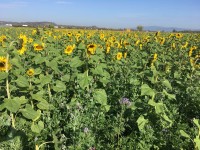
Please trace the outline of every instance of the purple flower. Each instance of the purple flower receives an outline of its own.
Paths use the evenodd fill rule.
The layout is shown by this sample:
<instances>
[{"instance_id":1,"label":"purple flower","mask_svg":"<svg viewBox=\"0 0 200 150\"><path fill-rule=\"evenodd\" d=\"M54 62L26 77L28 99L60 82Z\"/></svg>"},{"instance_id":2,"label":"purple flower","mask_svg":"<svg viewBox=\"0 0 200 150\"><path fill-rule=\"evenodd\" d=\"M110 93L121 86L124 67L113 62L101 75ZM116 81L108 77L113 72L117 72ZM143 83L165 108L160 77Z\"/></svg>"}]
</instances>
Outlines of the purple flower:
<instances>
[{"instance_id":1,"label":"purple flower","mask_svg":"<svg viewBox=\"0 0 200 150\"><path fill-rule=\"evenodd\" d=\"M86 126L84 129L84 133L88 133L89 131L89 130Z\"/></svg>"},{"instance_id":2,"label":"purple flower","mask_svg":"<svg viewBox=\"0 0 200 150\"><path fill-rule=\"evenodd\" d=\"M121 105L125 105L130 106L131 104L130 100L127 98L123 98L119 101Z\"/></svg>"}]
</instances>

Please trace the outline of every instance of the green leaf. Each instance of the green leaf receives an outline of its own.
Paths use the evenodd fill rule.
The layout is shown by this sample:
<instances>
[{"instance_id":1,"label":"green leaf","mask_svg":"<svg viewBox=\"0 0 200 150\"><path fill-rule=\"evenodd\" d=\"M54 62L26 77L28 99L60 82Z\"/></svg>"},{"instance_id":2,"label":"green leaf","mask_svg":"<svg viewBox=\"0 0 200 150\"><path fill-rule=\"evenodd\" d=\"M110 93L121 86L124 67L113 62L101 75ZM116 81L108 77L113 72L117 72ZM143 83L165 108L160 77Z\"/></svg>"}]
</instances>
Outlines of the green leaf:
<instances>
[{"instance_id":1,"label":"green leaf","mask_svg":"<svg viewBox=\"0 0 200 150\"><path fill-rule=\"evenodd\" d=\"M150 88L147 84L143 84L141 87L141 95L145 95L154 96L155 94L154 90Z\"/></svg>"},{"instance_id":2,"label":"green leaf","mask_svg":"<svg viewBox=\"0 0 200 150\"><path fill-rule=\"evenodd\" d=\"M196 149L197 147L198 149L199 150L200 150L200 140L199 136L195 136L197 137L194 139Z\"/></svg>"},{"instance_id":3,"label":"green leaf","mask_svg":"<svg viewBox=\"0 0 200 150\"><path fill-rule=\"evenodd\" d=\"M15 99L5 99L4 102L5 102L4 107L8 109L10 111L14 113L16 113L19 109L21 105L20 101L19 101Z\"/></svg>"},{"instance_id":4,"label":"green leaf","mask_svg":"<svg viewBox=\"0 0 200 150\"><path fill-rule=\"evenodd\" d=\"M19 68L23 68L18 58L14 58L10 60L11 64L18 67Z\"/></svg>"},{"instance_id":5,"label":"green leaf","mask_svg":"<svg viewBox=\"0 0 200 150\"><path fill-rule=\"evenodd\" d=\"M4 72L0 72L0 80L6 79L8 77L8 73Z\"/></svg>"},{"instance_id":6,"label":"green leaf","mask_svg":"<svg viewBox=\"0 0 200 150\"><path fill-rule=\"evenodd\" d=\"M33 58L33 60L35 63L36 64L40 64L46 61L45 60L41 55L42 54L38 54L34 56L36 57Z\"/></svg>"},{"instance_id":7,"label":"green leaf","mask_svg":"<svg viewBox=\"0 0 200 150\"><path fill-rule=\"evenodd\" d=\"M31 126L31 130L36 133L40 133L42 129L43 131L44 127L44 123L41 121L39 121L38 124L36 124L33 122Z\"/></svg>"},{"instance_id":8,"label":"green leaf","mask_svg":"<svg viewBox=\"0 0 200 150\"><path fill-rule=\"evenodd\" d=\"M38 93L36 94L31 94L32 99L39 101L42 101L40 102L45 101L46 101L43 97L42 99L43 95L43 94Z\"/></svg>"},{"instance_id":9,"label":"green leaf","mask_svg":"<svg viewBox=\"0 0 200 150\"><path fill-rule=\"evenodd\" d=\"M162 84L171 90L172 90L172 88L171 84L168 80L164 79L166 80L162 81Z\"/></svg>"},{"instance_id":10,"label":"green leaf","mask_svg":"<svg viewBox=\"0 0 200 150\"><path fill-rule=\"evenodd\" d=\"M25 109L21 109L20 111L25 118L34 120L39 117L40 117L41 113L38 109L38 111L36 111L32 108L30 104L26 104L26 105Z\"/></svg>"},{"instance_id":11,"label":"green leaf","mask_svg":"<svg viewBox=\"0 0 200 150\"><path fill-rule=\"evenodd\" d=\"M84 50L86 48L85 44L81 43L78 45L78 49Z\"/></svg>"},{"instance_id":12,"label":"green leaf","mask_svg":"<svg viewBox=\"0 0 200 150\"><path fill-rule=\"evenodd\" d=\"M70 76L71 75L67 74L61 77L61 79L62 81L69 82L70 78Z\"/></svg>"},{"instance_id":13,"label":"green leaf","mask_svg":"<svg viewBox=\"0 0 200 150\"><path fill-rule=\"evenodd\" d=\"M180 131L181 136L188 138L190 138L190 137L185 131L181 130Z\"/></svg>"},{"instance_id":14,"label":"green leaf","mask_svg":"<svg viewBox=\"0 0 200 150\"><path fill-rule=\"evenodd\" d=\"M48 101L41 101L43 102L39 102L37 105L38 108L42 110L48 110L53 108L54 107L47 102Z\"/></svg>"},{"instance_id":15,"label":"green leaf","mask_svg":"<svg viewBox=\"0 0 200 150\"><path fill-rule=\"evenodd\" d=\"M2 103L0 106L0 111L2 111L5 107L5 103Z\"/></svg>"},{"instance_id":16,"label":"green leaf","mask_svg":"<svg viewBox=\"0 0 200 150\"><path fill-rule=\"evenodd\" d=\"M194 124L199 128L200 131L199 119L193 119Z\"/></svg>"},{"instance_id":17,"label":"green leaf","mask_svg":"<svg viewBox=\"0 0 200 150\"><path fill-rule=\"evenodd\" d=\"M18 79L16 81L16 82L19 87L29 87L29 83L27 78L23 76L22 76L18 77Z\"/></svg>"},{"instance_id":18,"label":"green leaf","mask_svg":"<svg viewBox=\"0 0 200 150\"><path fill-rule=\"evenodd\" d=\"M181 75L176 71L175 70L174 77L176 79L180 79Z\"/></svg>"},{"instance_id":19,"label":"green leaf","mask_svg":"<svg viewBox=\"0 0 200 150\"><path fill-rule=\"evenodd\" d=\"M61 81L57 80L56 83L56 84L57 85L53 86L53 90L56 92L61 92L66 90L66 85Z\"/></svg>"},{"instance_id":20,"label":"green leaf","mask_svg":"<svg viewBox=\"0 0 200 150\"><path fill-rule=\"evenodd\" d=\"M130 84L132 84L136 86L141 84L139 80L135 78L130 78Z\"/></svg>"},{"instance_id":21,"label":"green leaf","mask_svg":"<svg viewBox=\"0 0 200 150\"><path fill-rule=\"evenodd\" d=\"M165 114L160 115L162 116L164 120L170 123L169 126L170 126L170 128L173 123L171 119Z\"/></svg>"},{"instance_id":22,"label":"green leaf","mask_svg":"<svg viewBox=\"0 0 200 150\"><path fill-rule=\"evenodd\" d=\"M91 72L96 75L101 75L102 76L104 72L102 67L100 66L98 66Z\"/></svg>"},{"instance_id":23,"label":"green leaf","mask_svg":"<svg viewBox=\"0 0 200 150\"><path fill-rule=\"evenodd\" d=\"M163 94L165 95L170 99L176 99L176 96L174 94L170 94L165 90L163 88Z\"/></svg>"},{"instance_id":24,"label":"green leaf","mask_svg":"<svg viewBox=\"0 0 200 150\"><path fill-rule=\"evenodd\" d=\"M50 83L52 81L52 77L53 76L49 75L44 76L43 74L41 75L40 75L39 79L40 77L41 86L43 86Z\"/></svg>"},{"instance_id":25,"label":"green leaf","mask_svg":"<svg viewBox=\"0 0 200 150\"><path fill-rule=\"evenodd\" d=\"M103 105L103 110L104 108L105 112L108 112L110 109L110 105Z\"/></svg>"},{"instance_id":26,"label":"green leaf","mask_svg":"<svg viewBox=\"0 0 200 150\"><path fill-rule=\"evenodd\" d=\"M85 74L78 74L77 79L77 81L82 89L84 89L89 86L90 81L91 83L92 77L91 76L87 76L87 72L83 73Z\"/></svg>"},{"instance_id":27,"label":"green leaf","mask_svg":"<svg viewBox=\"0 0 200 150\"><path fill-rule=\"evenodd\" d=\"M102 105L107 105L107 95L104 89L96 89L93 94L94 100L98 103Z\"/></svg>"},{"instance_id":28,"label":"green leaf","mask_svg":"<svg viewBox=\"0 0 200 150\"><path fill-rule=\"evenodd\" d=\"M24 97L26 96L23 96L19 97L15 97L12 99L20 103L20 105L23 104L25 104L29 101Z\"/></svg>"},{"instance_id":29,"label":"green leaf","mask_svg":"<svg viewBox=\"0 0 200 150\"><path fill-rule=\"evenodd\" d=\"M155 103L155 108L156 114L161 114L165 112L164 104L162 103Z\"/></svg>"},{"instance_id":30,"label":"green leaf","mask_svg":"<svg viewBox=\"0 0 200 150\"><path fill-rule=\"evenodd\" d=\"M76 57L72 58L72 59L69 64L70 64L70 67L75 68L80 67L83 63L84 62L80 60L79 57Z\"/></svg>"},{"instance_id":31,"label":"green leaf","mask_svg":"<svg viewBox=\"0 0 200 150\"><path fill-rule=\"evenodd\" d=\"M41 74L42 70L40 68L36 68L34 74L35 75Z\"/></svg>"},{"instance_id":32,"label":"green leaf","mask_svg":"<svg viewBox=\"0 0 200 150\"><path fill-rule=\"evenodd\" d=\"M59 71L58 66L58 64L56 60L55 60L50 61L52 62L46 61L46 65L55 71Z\"/></svg>"},{"instance_id":33,"label":"green leaf","mask_svg":"<svg viewBox=\"0 0 200 150\"><path fill-rule=\"evenodd\" d=\"M143 115L140 115L140 116L137 120L138 127L140 131L143 131L145 126L148 122L148 119L145 119Z\"/></svg>"}]
</instances>

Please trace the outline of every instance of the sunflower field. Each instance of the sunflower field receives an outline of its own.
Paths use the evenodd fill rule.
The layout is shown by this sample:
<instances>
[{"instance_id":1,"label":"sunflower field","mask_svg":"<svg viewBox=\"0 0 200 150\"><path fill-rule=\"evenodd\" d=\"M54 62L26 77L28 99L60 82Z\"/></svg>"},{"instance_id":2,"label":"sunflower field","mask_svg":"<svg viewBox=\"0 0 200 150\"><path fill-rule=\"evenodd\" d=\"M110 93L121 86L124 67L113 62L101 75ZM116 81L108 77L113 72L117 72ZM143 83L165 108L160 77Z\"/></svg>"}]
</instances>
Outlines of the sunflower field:
<instances>
[{"instance_id":1,"label":"sunflower field","mask_svg":"<svg viewBox=\"0 0 200 150\"><path fill-rule=\"evenodd\" d=\"M28 28L0 28L0 150L105 150L196 150L200 150L200 38L200 34L190 33L141 32L133 31L75 30L70 29Z\"/></svg>"}]
</instances>

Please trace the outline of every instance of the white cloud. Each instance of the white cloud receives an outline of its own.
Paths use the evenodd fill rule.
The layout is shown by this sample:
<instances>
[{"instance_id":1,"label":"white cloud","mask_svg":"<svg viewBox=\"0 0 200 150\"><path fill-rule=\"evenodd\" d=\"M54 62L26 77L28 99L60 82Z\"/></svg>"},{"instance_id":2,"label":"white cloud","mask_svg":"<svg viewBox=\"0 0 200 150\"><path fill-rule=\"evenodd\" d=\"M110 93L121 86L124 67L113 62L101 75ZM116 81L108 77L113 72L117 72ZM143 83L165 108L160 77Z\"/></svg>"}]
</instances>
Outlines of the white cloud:
<instances>
[{"instance_id":1,"label":"white cloud","mask_svg":"<svg viewBox=\"0 0 200 150\"><path fill-rule=\"evenodd\" d=\"M4 8L8 9L9 8L13 8L24 7L28 6L28 2L20 1L16 1L12 2L6 2L8 3L4 2L6 3L1 3L0 6L0 8Z\"/></svg>"}]
</instances>

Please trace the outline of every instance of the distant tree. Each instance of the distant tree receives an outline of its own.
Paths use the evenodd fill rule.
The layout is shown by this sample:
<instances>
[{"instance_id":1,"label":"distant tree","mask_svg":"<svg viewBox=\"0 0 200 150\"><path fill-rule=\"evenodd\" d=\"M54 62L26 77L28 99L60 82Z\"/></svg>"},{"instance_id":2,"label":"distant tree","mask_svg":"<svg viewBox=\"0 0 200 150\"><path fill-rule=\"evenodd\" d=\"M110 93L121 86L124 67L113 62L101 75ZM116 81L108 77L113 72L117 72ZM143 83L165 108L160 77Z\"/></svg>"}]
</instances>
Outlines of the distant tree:
<instances>
[{"instance_id":1,"label":"distant tree","mask_svg":"<svg viewBox=\"0 0 200 150\"><path fill-rule=\"evenodd\" d=\"M138 31L143 31L143 26L142 25L138 25L137 28Z\"/></svg>"},{"instance_id":2,"label":"distant tree","mask_svg":"<svg viewBox=\"0 0 200 150\"><path fill-rule=\"evenodd\" d=\"M50 28L54 28L54 25L53 24L49 24L48 27Z\"/></svg>"},{"instance_id":3,"label":"distant tree","mask_svg":"<svg viewBox=\"0 0 200 150\"><path fill-rule=\"evenodd\" d=\"M174 28L172 32L176 32L176 30Z\"/></svg>"}]
</instances>

